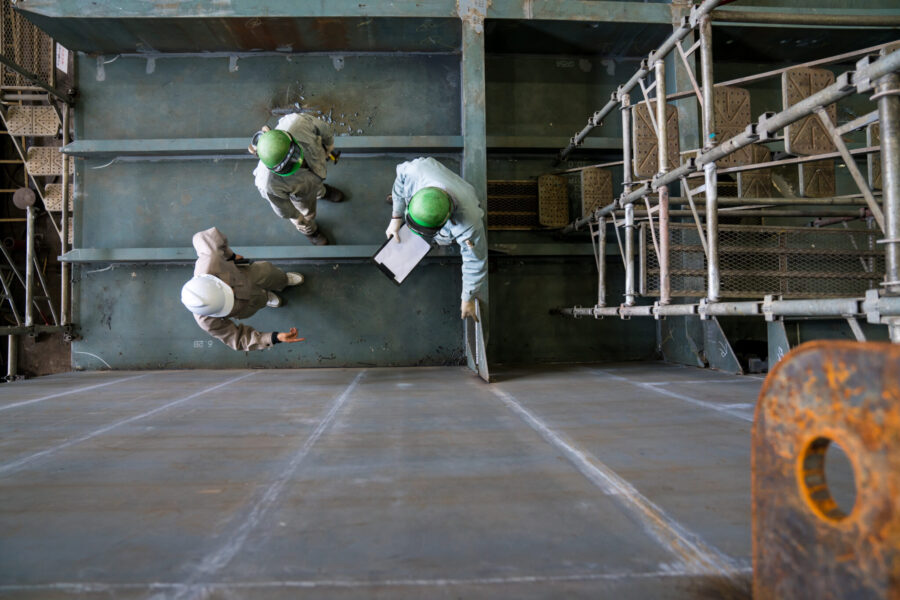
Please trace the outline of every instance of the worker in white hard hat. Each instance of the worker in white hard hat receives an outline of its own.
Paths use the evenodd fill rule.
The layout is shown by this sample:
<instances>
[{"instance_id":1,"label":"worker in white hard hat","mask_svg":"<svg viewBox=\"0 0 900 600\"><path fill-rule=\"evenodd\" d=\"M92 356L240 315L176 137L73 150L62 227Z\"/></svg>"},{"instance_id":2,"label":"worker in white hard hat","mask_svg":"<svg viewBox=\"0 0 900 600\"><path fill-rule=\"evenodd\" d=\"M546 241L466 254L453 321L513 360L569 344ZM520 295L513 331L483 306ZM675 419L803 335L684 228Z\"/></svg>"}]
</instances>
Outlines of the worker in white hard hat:
<instances>
[{"instance_id":1,"label":"worker in white hard hat","mask_svg":"<svg viewBox=\"0 0 900 600\"><path fill-rule=\"evenodd\" d=\"M247 325L235 323L232 319L246 319L264 307L279 307L283 305L283 299L275 293L287 287L302 284L304 279L302 274L291 272L286 273L268 262L262 261L244 265L236 264L244 259L231 249L226 238L216 227L195 234L192 241L198 256L194 270L194 277L183 286L181 294L182 303L194 314L195 319L202 329L234 350L256 350L268 348L278 343L293 343L305 339L297 337L297 329L292 327L288 332L259 332Z\"/></svg>"},{"instance_id":2,"label":"worker in white hard hat","mask_svg":"<svg viewBox=\"0 0 900 600\"><path fill-rule=\"evenodd\" d=\"M315 220L317 200L321 199L332 202L341 202L344 197L341 191L324 183L326 176L326 165L329 159L336 163L340 153L334 150L334 138L330 126L322 120L307 114L293 113L280 118L274 130L265 127L254 135L248 148L251 153L259 157L260 161L254 172L255 184L263 198L269 202L274 212L284 219L288 219L313 245L327 245L329 241L319 228Z\"/></svg>"},{"instance_id":3,"label":"worker in white hard hat","mask_svg":"<svg viewBox=\"0 0 900 600\"><path fill-rule=\"evenodd\" d=\"M459 246L462 259L462 287L460 313L462 319L469 318L476 319L476 299L482 298L485 291L487 275L487 247L485 238L483 218L484 214L473 186L432 157L415 159L398 165L390 199L392 204L392 216L385 233L388 238L395 237L402 244L399 234L404 222L414 234L439 245L448 245L455 241Z\"/></svg>"}]
</instances>

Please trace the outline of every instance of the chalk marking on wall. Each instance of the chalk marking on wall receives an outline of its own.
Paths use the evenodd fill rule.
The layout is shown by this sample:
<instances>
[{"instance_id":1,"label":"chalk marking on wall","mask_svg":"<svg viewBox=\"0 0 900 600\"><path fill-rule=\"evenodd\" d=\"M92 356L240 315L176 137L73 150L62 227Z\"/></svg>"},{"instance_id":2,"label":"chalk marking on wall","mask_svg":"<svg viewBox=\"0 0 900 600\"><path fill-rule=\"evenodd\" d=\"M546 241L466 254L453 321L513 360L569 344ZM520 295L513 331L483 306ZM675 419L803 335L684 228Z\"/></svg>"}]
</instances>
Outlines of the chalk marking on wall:
<instances>
[{"instance_id":1,"label":"chalk marking on wall","mask_svg":"<svg viewBox=\"0 0 900 600\"><path fill-rule=\"evenodd\" d=\"M219 549L207 555L196 568L186 587L176 598L184 597L196 592L191 585L195 579L213 576L229 564L232 559L240 552L247 538L275 504L284 488L308 454L313 446L334 421L338 413L367 371L362 369L348 386L332 402L326 415L302 445L284 466L260 498L254 503L247 516L231 534Z\"/></svg>"},{"instance_id":2,"label":"chalk marking on wall","mask_svg":"<svg viewBox=\"0 0 900 600\"><path fill-rule=\"evenodd\" d=\"M103 359L99 356L95 354L87 352L81 351L76 351L72 350L72 354L82 354L90 356L95 358L104 364L107 368L112 369L112 367Z\"/></svg>"},{"instance_id":3,"label":"chalk marking on wall","mask_svg":"<svg viewBox=\"0 0 900 600\"><path fill-rule=\"evenodd\" d=\"M32 404L46 400L87 391L119 383L123 383L128 381L142 378L151 374L149 373L148 373L107 382L69 390L34 399L10 404L4 406L0 406L0 411L19 407Z\"/></svg>"},{"instance_id":4,"label":"chalk marking on wall","mask_svg":"<svg viewBox=\"0 0 900 600\"><path fill-rule=\"evenodd\" d=\"M171 402L146 412L120 420L78 437L71 439L52 447L5 464L0 465L0 476L8 474L17 470L38 459L106 433L116 428L156 414L165 410L183 403L202 395L254 375L254 371L205 389L180 399Z\"/></svg>"},{"instance_id":5,"label":"chalk marking on wall","mask_svg":"<svg viewBox=\"0 0 900 600\"><path fill-rule=\"evenodd\" d=\"M689 531L669 516L658 506L644 496L628 482L590 453L577 447L563 435L552 430L533 414L525 408L510 394L494 384L489 388L511 411L515 413L542 437L548 443L562 453L586 478L603 491L620 500L621 505L643 523L645 530L662 546L681 560L685 572L696 574L713 574L733 578L739 573L739 566L729 557L706 543L696 534Z\"/></svg>"}]
</instances>

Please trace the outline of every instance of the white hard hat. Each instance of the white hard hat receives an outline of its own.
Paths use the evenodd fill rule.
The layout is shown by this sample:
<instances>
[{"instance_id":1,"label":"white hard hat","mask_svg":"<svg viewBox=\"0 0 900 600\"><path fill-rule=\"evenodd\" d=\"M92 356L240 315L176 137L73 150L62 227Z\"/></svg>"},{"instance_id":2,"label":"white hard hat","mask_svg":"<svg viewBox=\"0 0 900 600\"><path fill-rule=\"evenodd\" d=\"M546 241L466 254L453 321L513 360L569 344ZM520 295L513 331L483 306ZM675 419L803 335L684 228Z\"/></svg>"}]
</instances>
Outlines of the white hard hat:
<instances>
[{"instance_id":1,"label":"white hard hat","mask_svg":"<svg viewBox=\"0 0 900 600\"><path fill-rule=\"evenodd\" d=\"M182 303L193 313L204 316L225 317L231 312L234 304L234 294L232 288L218 278L210 274L196 275L184 285L181 292Z\"/></svg>"}]
</instances>

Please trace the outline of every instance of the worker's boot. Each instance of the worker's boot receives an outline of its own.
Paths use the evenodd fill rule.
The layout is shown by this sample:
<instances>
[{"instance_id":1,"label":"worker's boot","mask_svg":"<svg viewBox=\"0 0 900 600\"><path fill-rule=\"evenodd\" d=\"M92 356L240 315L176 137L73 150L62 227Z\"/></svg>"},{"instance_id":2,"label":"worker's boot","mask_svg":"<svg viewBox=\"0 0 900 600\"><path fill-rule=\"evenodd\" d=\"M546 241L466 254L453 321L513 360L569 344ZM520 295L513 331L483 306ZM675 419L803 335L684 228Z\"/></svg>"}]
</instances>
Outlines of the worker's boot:
<instances>
[{"instance_id":1,"label":"worker's boot","mask_svg":"<svg viewBox=\"0 0 900 600\"><path fill-rule=\"evenodd\" d=\"M317 229L315 233L311 234L305 234L310 243L316 246L322 246L330 244L327 237L322 233L320 229Z\"/></svg>"},{"instance_id":2,"label":"worker's boot","mask_svg":"<svg viewBox=\"0 0 900 600\"><path fill-rule=\"evenodd\" d=\"M299 218L291 218L289 219L297 229L297 230L304 234L311 243L316 246L322 246L330 244L327 238L318 227L315 232L311 234L303 232L304 229L308 228L308 225Z\"/></svg>"},{"instance_id":3,"label":"worker's boot","mask_svg":"<svg viewBox=\"0 0 900 600\"><path fill-rule=\"evenodd\" d=\"M295 286L304 283L305 278L302 274L294 272L286 272L287 280L287 286Z\"/></svg>"},{"instance_id":4,"label":"worker's boot","mask_svg":"<svg viewBox=\"0 0 900 600\"><path fill-rule=\"evenodd\" d=\"M267 290L267 296L268 300L266 304L267 307L277 308L282 306L283 302L282 298L277 295L273 292Z\"/></svg>"},{"instance_id":5,"label":"worker's boot","mask_svg":"<svg viewBox=\"0 0 900 600\"><path fill-rule=\"evenodd\" d=\"M325 183L326 194L320 199L327 201L335 203L342 202L344 199L344 194L339 190Z\"/></svg>"}]
</instances>

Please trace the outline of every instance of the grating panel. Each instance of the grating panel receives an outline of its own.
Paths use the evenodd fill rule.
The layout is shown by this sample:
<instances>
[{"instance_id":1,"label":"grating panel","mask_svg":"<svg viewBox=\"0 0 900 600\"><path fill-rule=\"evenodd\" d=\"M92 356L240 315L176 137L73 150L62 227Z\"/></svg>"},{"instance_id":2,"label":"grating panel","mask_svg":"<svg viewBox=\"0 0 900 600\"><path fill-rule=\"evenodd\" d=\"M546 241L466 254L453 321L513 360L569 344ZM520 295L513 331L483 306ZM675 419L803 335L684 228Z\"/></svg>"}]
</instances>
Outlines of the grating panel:
<instances>
[{"instance_id":1,"label":"grating panel","mask_svg":"<svg viewBox=\"0 0 900 600\"><path fill-rule=\"evenodd\" d=\"M521 230L540 229L540 224L538 218L538 186L536 180L496 180L487 182L488 230Z\"/></svg>"},{"instance_id":2,"label":"grating panel","mask_svg":"<svg viewBox=\"0 0 900 600\"><path fill-rule=\"evenodd\" d=\"M825 160L799 164L800 195L804 197L829 197L835 195L835 164L833 159L827 159Z\"/></svg>"},{"instance_id":3,"label":"grating panel","mask_svg":"<svg viewBox=\"0 0 900 600\"><path fill-rule=\"evenodd\" d=\"M0 49L2 54L26 70L38 75L43 82L52 83L53 65L53 48L51 38L12 8L10 0L0 0ZM0 86L27 86L32 84L20 75L0 64Z\"/></svg>"},{"instance_id":4,"label":"grating panel","mask_svg":"<svg viewBox=\"0 0 900 600\"><path fill-rule=\"evenodd\" d=\"M8 108L7 121L10 134L18 136L41 137L56 136L61 125L58 114L53 106L21 106L13 105Z\"/></svg>"},{"instance_id":5,"label":"grating panel","mask_svg":"<svg viewBox=\"0 0 900 600\"><path fill-rule=\"evenodd\" d=\"M874 242L879 236L875 230L856 230L720 225L719 246L721 296L725 298L760 298L769 294L790 298L842 297L863 295L866 290L878 288L884 273L884 253ZM696 227L692 224L671 223L670 227L671 245L670 261L672 295L680 297L705 297L706 260ZM653 247L641 248L641 255L646 257L646 289L649 296L659 296L659 266ZM642 228L649 228L649 223L643 223ZM641 239L651 238L647 232Z\"/></svg>"},{"instance_id":6,"label":"grating panel","mask_svg":"<svg viewBox=\"0 0 900 600\"><path fill-rule=\"evenodd\" d=\"M775 191L772 179L772 168L752 170L737 173L738 185L738 197L759 198L767 198L775 196ZM771 160L771 153L766 147L756 144L751 144L753 164L767 162Z\"/></svg>"},{"instance_id":7,"label":"grating panel","mask_svg":"<svg viewBox=\"0 0 900 600\"><path fill-rule=\"evenodd\" d=\"M642 102L635 105L633 109L634 174L639 177L651 177L657 174L659 170L658 161L658 148L657 137L646 104ZM666 107L668 155L668 170L677 169L680 150L677 108L669 103ZM649 104L655 112L655 101L651 100Z\"/></svg>"},{"instance_id":8,"label":"grating panel","mask_svg":"<svg viewBox=\"0 0 900 600\"><path fill-rule=\"evenodd\" d=\"M746 89L734 87L719 87L714 89L714 109L717 139L720 143L743 132L751 124L750 92ZM720 167L729 167L750 164L753 160L752 148L747 146L719 160L716 164Z\"/></svg>"},{"instance_id":9,"label":"grating panel","mask_svg":"<svg viewBox=\"0 0 900 600\"><path fill-rule=\"evenodd\" d=\"M814 155L835 151L834 143L817 115L810 115L790 125L785 128L785 149L787 153L799 155ZM835 82L834 73L825 69L797 68L782 73L783 108L786 110L795 104ZM836 105L832 104L826 107L826 111L832 122L836 123Z\"/></svg>"},{"instance_id":10,"label":"grating panel","mask_svg":"<svg viewBox=\"0 0 900 600\"><path fill-rule=\"evenodd\" d=\"M612 173L608 170L592 167L581 171L580 178L582 217L587 216L595 210L613 202Z\"/></svg>"},{"instance_id":11,"label":"grating panel","mask_svg":"<svg viewBox=\"0 0 900 600\"><path fill-rule=\"evenodd\" d=\"M52 212L62 212L62 184L48 184L45 186L44 199L45 210ZM71 212L72 202L72 187L70 184L68 192L70 212Z\"/></svg>"},{"instance_id":12,"label":"grating panel","mask_svg":"<svg viewBox=\"0 0 900 600\"><path fill-rule=\"evenodd\" d=\"M569 206L566 180L563 176L549 175L541 175L538 179L538 204L540 225L545 227L558 228L563 227L569 223Z\"/></svg>"},{"instance_id":13,"label":"grating panel","mask_svg":"<svg viewBox=\"0 0 900 600\"><path fill-rule=\"evenodd\" d=\"M27 149L26 160L26 167L31 174L37 176L57 176L61 174L62 168L62 155L58 146L34 146ZM70 175L73 172L73 165L74 161L70 160L68 163Z\"/></svg>"},{"instance_id":14,"label":"grating panel","mask_svg":"<svg viewBox=\"0 0 900 600\"><path fill-rule=\"evenodd\" d=\"M882 189L881 162L881 152L876 153L870 153L867 155L868 175L868 180L872 189L875 190ZM872 123L867 128L867 146L875 146L880 144L880 123Z\"/></svg>"}]
</instances>

